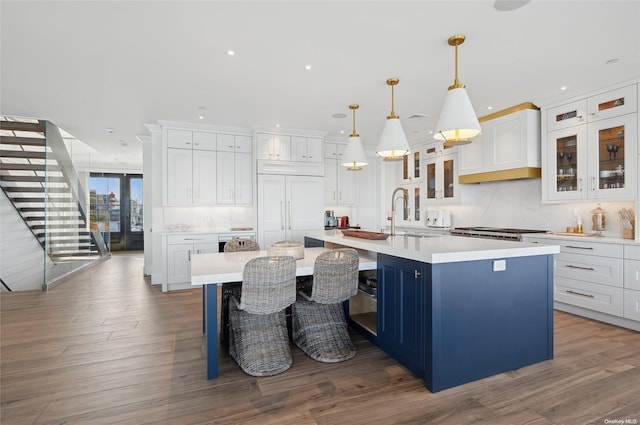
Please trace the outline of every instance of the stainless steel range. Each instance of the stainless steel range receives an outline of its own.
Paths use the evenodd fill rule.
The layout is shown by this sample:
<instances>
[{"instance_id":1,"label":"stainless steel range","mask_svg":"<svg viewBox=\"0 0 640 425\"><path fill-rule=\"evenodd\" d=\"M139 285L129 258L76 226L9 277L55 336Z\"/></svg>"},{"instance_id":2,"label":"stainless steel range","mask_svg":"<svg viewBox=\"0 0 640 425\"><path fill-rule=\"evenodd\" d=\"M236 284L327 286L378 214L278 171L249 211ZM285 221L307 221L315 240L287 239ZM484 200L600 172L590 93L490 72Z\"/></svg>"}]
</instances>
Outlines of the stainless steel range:
<instances>
[{"instance_id":1,"label":"stainless steel range","mask_svg":"<svg viewBox=\"0 0 640 425\"><path fill-rule=\"evenodd\" d=\"M460 236L484 238L508 240L520 241L523 234L546 233L549 231L543 230L525 229L505 228L483 227L458 227L450 230L451 235Z\"/></svg>"}]
</instances>

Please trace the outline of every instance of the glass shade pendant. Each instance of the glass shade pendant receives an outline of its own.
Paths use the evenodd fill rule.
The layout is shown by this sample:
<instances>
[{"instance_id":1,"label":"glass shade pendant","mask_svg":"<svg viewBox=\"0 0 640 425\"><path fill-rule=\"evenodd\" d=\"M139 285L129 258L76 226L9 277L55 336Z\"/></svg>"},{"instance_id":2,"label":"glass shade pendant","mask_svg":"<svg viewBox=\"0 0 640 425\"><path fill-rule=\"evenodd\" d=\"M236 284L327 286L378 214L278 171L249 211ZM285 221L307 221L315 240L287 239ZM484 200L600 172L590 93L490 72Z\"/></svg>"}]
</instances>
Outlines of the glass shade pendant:
<instances>
[{"instance_id":1,"label":"glass shade pendant","mask_svg":"<svg viewBox=\"0 0 640 425\"><path fill-rule=\"evenodd\" d=\"M348 106L353 112L353 130L348 142L347 146L343 155L343 163L340 165L346 167L348 171L356 171L361 169L368 164L366 156L359 136L356 132L355 121L355 111L359 108L359 104L352 104Z\"/></svg>"},{"instance_id":2,"label":"glass shade pendant","mask_svg":"<svg viewBox=\"0 0 640 425\"><path fill-rule=\"evenodd\" d=\"M387 85L391 86L392 92L391 113L387 118L379 143L376 154L386 161L391 161L402 160L404 156L410 153L410 147L399 118L394 111L394 86L399 83L399 79L395 78L391 78L387 80Z\"/></svg>"},{"instance_id":3,"label":"glass shade pendant","mask_svg":"<svg viewBox=\"0 0 640 425\"><path fill-rule=\"evenodd\" d=\"M439 118L434 135L434 139L445 140L445 146L450 146L468 144L483 131L481 127L466 91L465 85L460 83L458 77L458 46L465 41L465 35L453 35L448 40L448 44L455 47L455 75L454 84L448 87L448 93Z\"/></svg>"}]
</instances>

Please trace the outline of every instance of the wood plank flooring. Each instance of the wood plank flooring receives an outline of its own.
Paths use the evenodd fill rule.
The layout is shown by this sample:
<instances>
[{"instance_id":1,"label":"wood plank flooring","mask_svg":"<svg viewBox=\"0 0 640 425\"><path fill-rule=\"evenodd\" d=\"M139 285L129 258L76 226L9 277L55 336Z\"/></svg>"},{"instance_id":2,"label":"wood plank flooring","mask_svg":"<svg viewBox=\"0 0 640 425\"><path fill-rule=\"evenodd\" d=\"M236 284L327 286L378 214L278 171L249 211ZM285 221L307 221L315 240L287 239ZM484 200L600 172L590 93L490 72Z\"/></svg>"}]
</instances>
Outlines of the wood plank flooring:
<instances>
[{"instance_id":1,"label":"wood plank flooring","mask_svg":"<svg viewBox=\"0 0 640 425\"><path fill-rule=\"evenodd\" d=\"M574 424L640 423L640 333L559 312L555 313L555 359L432 394L414 376L358 334L352 334L359 354L352 360L338 364L316 363L293 346L294 364L288 372L272 377L256 378L246 375L225 353L220 354L220 378L206 381L201 312L203 295L199 289L165 293L142 277L143 261L141 253L119 254L46 293L32 292L1 294L0 396L2 425L35 424L354 424Z\"/></svg>"}]
</instances>

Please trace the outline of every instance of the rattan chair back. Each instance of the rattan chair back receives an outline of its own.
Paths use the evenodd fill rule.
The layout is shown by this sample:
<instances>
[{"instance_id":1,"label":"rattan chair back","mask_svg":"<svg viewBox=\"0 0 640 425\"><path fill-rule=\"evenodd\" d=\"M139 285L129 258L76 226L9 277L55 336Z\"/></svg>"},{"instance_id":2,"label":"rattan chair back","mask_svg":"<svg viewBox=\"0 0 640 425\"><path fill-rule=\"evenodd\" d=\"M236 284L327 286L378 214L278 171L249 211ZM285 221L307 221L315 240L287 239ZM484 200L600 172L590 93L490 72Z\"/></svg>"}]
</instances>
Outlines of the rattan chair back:
<instances>
[{"instance_id":1,"label":"rattan chair back","mask_svg":"<svg viewBox=\"0 0 640 425\"><path fill-rule=\"evenodd\" d=\"M268 314L278 312L295 302L296 296L296 263L294 258L290 256L273 256L271 257L260 257L250 260L245 266L243 274L242 291L239 308L253 314Z\"/></svg>"},{"instance_id":2,"label":"rattan chair back","mask_svg":"<svg viewBox=\"0 0 640 425\"><path fill-rule=\"evenodd\" d=\"M242 238L237 238L225 243L224 248L224 252L254 251L259 251L260 247L258 243L252 239Z\"/></svg>"},{"instance_id":3,"label":"rattan chair back","mask_svg":"<svg viewBox=\"0 0 640 425\"><path fill-rule=\"evenodd\" d=\"M341 302L356 294L358 289L358 278L359 258L356 250L348 248L343 248L339 249L335 249L324 252L317 257L314 267L313 284L310 300L323 304L331 304Z\"/></svg>"}]
</instances>

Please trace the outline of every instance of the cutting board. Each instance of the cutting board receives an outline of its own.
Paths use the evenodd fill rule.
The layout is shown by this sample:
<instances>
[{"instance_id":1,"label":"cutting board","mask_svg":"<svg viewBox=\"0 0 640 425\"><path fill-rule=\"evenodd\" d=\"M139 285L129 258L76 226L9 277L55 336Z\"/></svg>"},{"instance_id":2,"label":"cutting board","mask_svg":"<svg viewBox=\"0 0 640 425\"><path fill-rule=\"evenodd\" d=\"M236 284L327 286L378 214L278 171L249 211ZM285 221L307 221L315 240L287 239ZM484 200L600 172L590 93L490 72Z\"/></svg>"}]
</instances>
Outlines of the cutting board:
<instances>
[{"instance_id":1,"label":"cutting board","mask_svg":"<svg viewBox=\"0 0 640 425\"><path fill-rule=\"evenodd\" d=\"M341 230L344 236L354 237L359 238L374 240L386 240L389 236L389 234L376 232L372 232L359 230Z\"/></svg>"}]
</instances>

